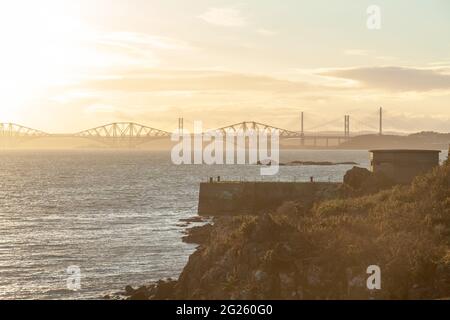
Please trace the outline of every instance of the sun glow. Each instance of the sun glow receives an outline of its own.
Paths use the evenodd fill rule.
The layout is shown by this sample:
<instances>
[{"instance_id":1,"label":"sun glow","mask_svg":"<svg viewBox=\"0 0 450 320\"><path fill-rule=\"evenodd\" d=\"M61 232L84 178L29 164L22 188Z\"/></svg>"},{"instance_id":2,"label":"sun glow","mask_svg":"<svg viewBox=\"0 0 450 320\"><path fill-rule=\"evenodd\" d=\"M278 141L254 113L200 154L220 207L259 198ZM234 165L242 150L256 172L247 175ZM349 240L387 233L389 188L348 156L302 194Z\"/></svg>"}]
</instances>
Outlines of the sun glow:
<instances>
[{"instance_id":1,"label":"sun glow","mask_svg":"<svg viewBox=\"0 0 450 320\"><path fill-rule=\"evenodd\" d=\"M73 77L74 67L79 67L89 60L88 56L82 52L81 42L86 41L88 34L88 30L82 23L77 16L70 12L70 7L64 5L62 1L13 1L3 2L0 6L0 37L3 41L0 56L0 79L1 101L0 117L2 121L9 120L4 118L14 118L27 100L42 94L52 85L60 85L69 82Z\"/></svg>"}]
</instances>

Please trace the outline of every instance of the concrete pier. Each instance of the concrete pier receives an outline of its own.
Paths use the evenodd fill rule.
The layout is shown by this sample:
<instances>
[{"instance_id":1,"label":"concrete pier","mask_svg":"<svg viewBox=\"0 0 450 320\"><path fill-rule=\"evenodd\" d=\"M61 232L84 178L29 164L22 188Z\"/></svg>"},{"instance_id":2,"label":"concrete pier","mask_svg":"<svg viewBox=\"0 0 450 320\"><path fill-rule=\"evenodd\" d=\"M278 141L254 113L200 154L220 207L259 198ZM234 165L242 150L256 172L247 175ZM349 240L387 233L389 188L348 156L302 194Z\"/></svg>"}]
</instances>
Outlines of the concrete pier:
<instances>
[{"instance_id":1,"label":"concrete pier","mask_svg":"<svg viewBox=\"0 0 450 320\"><path fill-rule=\"evenodd\" d=\"M224 181L220 182L208 182L200 184L200 189L198 211L198 215L242 215L249 214L254 215L274 210L287 201L297 201L310 203L327 195L335 193L340 184L338 183L312 182L251 182L229 181Z\"/></svg>"}]
</instances>

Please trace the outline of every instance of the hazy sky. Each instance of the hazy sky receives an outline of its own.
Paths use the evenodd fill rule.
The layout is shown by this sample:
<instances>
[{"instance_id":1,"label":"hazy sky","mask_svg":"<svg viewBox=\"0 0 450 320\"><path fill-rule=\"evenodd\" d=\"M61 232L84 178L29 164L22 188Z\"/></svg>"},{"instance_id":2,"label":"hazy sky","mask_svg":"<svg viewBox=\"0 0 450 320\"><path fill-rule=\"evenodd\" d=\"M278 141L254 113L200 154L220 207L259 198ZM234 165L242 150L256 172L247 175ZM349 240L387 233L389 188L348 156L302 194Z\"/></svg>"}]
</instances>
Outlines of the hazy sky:
<instances>
[{"instance_id":1,"label":"hazy sky","mask_svg":"<svg viewBox=\"0 0 450 320\"><path fill-rule=\"evenodd\" d=\"M47 0L31 1L1 1L0 6L0 122L13 122L50 132L73 132L115 121L133 121L166 130L173 130L179 117L184 117L187 127L195 120L201 120L210 128L247 120L254 120L293 130L299 130L299 111L305 111L306 129L341 129L345 113L351 115L351 129L362 130L377 126L376 110L382 105L385 110L385 125L387 130L412 131L429 130L450 132L450 0L394 0L348 1L254 0L250 1L180 0ZM368 5L378 5L381 10L381 30L371 30L366 26Z\"/></svg>"}]
</instances>

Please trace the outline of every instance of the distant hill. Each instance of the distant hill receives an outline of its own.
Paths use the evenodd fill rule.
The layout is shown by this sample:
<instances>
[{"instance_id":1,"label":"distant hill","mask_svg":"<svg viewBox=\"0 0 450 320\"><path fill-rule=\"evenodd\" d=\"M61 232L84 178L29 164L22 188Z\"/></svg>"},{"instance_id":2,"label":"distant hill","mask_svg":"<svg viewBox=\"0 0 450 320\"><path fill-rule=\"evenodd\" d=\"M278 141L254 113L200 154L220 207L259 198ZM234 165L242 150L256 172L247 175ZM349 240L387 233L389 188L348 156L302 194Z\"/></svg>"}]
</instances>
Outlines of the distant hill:
<instances>
[{"instance_id":1,"label":"distant hill","mask_svg":"<svg viewBox=\"0 0 450 320\"><path fill-rule=\"evenodd\" d=\"M426 149L438 149L442 150L448 148L450 143L450 133L421 132L404 136L394 135L381 135L371 134L358 136L344 143L339 146L340 149L367 149L390 148L403 148Z\"/></svg>"}]
</instances>

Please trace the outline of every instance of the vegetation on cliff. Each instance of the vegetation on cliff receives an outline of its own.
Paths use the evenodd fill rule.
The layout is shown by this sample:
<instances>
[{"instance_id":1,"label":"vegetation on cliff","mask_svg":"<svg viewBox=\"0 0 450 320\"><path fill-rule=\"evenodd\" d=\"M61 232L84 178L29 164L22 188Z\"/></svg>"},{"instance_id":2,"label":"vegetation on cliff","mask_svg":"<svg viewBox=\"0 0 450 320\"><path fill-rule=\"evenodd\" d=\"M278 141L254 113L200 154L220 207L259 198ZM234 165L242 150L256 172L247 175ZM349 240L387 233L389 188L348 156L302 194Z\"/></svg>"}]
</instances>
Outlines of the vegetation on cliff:
<instances>
[{"instance_id":1,"label":"vegetation on cliff","mask_svg":"<svg viewBox=\"0 0 450 320\"><path fill-rule=\"evenodd\" d=\"M432 299L450 296L450 164L448 163L427 174L416 178L410 186L399 186L371 195L325 201L308 208L294 202L286 203L273 213L259 216L244 216L217 219L206 240L190 258L178 280L142 288L141 297L153 299L320 299ZM367 290L366 280L369 276L366 272L368 265L378 265L381 270L381 290ZM165 294L158 293L159 286Z\"/></svg>"}]
</instances>

